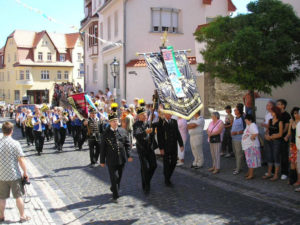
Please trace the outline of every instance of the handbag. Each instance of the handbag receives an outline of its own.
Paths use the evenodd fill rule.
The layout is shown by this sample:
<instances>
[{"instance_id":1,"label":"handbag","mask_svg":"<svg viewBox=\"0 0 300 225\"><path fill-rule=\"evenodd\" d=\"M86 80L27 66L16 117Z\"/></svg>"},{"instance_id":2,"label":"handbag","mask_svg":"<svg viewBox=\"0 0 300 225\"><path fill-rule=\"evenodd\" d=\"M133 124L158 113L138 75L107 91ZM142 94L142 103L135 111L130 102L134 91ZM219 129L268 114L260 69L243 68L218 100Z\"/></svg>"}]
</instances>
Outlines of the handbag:
<instances>
[{"instance_id":1,"label":"handbag","mask_svg":"<svg viewBox=\"0 0 300 225\"><path fill-rule=\"evenodd\" d=\"M218 135L214 135L210 137L210 143L220 143L221 141L221 136L219 133ZM211 131L211 133L214 129L219 123L219 121L213 128Z\"/></svg>"},{"instance_id":2,"label":"handbag","mask_svg":"<svg viewBox=\"0 0 300 225\"><path fill-rule=\"evenodd\" d=\"M220 134L212 136L210 138L210 143L220 143L221 142L221 138Z\"/></svg>"}]
</instances>

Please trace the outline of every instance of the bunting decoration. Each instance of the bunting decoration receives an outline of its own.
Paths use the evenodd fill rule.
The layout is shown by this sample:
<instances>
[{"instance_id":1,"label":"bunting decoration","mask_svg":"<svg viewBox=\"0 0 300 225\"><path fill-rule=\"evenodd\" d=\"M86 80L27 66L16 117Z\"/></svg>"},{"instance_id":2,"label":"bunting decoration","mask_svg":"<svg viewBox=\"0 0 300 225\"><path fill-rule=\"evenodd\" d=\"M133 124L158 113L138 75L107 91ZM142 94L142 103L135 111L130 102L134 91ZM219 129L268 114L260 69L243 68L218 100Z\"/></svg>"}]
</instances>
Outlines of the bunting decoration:
<instances>
[{"instance_id":1,"label":"bunting decoration","mask_svg":"<svg viewBox=\"0 0 300 225\"><path fill-rule=\"evenodd\" d=\"M147 65L152 75L153 80L159 96L160 102L163 106L164 112L190 120L195 114L197 112L202 109L203 105L196 85L196 82L185 51L174 52L173 48L170 46L161 50L161 53L151 54L144 54Z\"/></svg>"},{"instance_id":2,"label":"bunting decoration","mask_svg":"<svg viewBox=\"0 0 300 225\"><path fill-rule=\"evenodd\" d=\"M15 0L18 4L29 10L34 12L40 15L45 19L46 19L51 22L67 27L70 29L75 30L73 31L78 32L88 37L94 38L98 40L104 44L116 46L123 46L123 44L118 42L114 42L108 41L104 39L100 38L95 35L89 34L85 32L79 31L81 30L77 27L73 25L69 25L61 21L59 21L47 15L47 14L40 10L36 8L30 6L20 0Z\"/></svg>"}]
</instances>

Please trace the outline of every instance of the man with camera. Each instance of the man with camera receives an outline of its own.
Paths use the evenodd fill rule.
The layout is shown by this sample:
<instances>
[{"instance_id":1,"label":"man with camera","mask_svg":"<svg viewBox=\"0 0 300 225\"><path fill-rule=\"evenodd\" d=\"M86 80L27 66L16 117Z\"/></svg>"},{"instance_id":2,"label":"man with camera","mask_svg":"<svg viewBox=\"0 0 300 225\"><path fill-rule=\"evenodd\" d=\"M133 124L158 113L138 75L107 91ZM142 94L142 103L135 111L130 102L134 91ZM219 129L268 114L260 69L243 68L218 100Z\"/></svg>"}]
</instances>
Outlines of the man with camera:
<instances>
[{"instance_id":1,"label":"man with camera","mask_svg":"<svg viewBox=\"0 0 300 225\"><path fill-rule=\"evenodd\" d=\"M25 163L24 154L22 149L20 143L12 138L13 128L13 124L9 122L5 122L2 126L2 131L4 136L0 140L0 222L3 222L5 220L4 213L5 209L6 201L10 196L10 191L12 191L13 196L16 200L16 204L20 214L20 222L24 222L30 220L30 217L26 216L24 212L24 203L22 197L24 190L22 183L22 179L28 182L28 177ZM22 175L19 166L19 164L23 172L23 177Z\"/></svg>"}]
</instances>

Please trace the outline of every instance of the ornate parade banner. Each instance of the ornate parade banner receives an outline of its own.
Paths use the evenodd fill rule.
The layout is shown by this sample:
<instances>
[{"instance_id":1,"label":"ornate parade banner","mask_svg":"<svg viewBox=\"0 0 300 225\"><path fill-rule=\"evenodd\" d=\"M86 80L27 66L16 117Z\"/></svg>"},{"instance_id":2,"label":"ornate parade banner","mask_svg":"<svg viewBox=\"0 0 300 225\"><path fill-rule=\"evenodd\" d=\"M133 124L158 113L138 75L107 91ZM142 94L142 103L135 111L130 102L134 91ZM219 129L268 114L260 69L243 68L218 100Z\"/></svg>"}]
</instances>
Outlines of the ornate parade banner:
<instances>
[{"instance_id":1,"label":"ornate parade banner","mask_svg":"<svg viewBox=\"0 0 300 225\"><path fill-rule=\"evenodd\" d=\"M80 120L83 120L84 118L88 118L88 108L84 93L79 93L81 94L77 94L71 95L68 99L68 100L73 109L75 114L77 115Z\"/></svg>"},{"instance_id":2,"label":"ornate parade banner","mask_svg":"<svg viewBox=\"0 0 300 225\"><path fill-rule=\"evenodd\" d=\"M199 95L194 76L187 57L185 51L174 52L172 47L168 47L167 50L163 49L161 54L157 53L153 54L144 54L147 65L151 72L154 83L159 95L160 103L163 104L164 112L181 117L187 120L189 120L193 117L196 112L200 110L203 106ZM175 75L173 74L175 70ZM183 93L182 95L181 90Z\"/></svg>"}]
</instances>

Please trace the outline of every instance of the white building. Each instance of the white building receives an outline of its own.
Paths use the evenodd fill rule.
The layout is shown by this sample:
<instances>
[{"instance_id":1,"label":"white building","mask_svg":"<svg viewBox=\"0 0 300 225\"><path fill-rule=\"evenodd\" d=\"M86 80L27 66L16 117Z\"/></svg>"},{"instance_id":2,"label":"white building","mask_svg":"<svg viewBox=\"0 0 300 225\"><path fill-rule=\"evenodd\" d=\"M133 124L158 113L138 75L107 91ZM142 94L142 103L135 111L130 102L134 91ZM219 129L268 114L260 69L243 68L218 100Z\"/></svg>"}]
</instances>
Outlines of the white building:
<instances>
[{"instance_id":1,"label":"white building","mask_svg":"<svg viewBox=\"0 0 300 225\"><path fill-rule=\"evenodd\" d=\"M130 102L136 97L143 97L146 101L150 100L154 90L154 85L149 71L143 59L136 56L136 52L154 52L159 51L162 33L166 30L168 31L168 44L174 46L175 49L191 49L190 58L190 62L192 62L194 71L196 72L195 49L195 40L193 34L197 26L206 22L219 15L227 15L236 9L230 0L163 0L94 0L85 0L85 7L86 17L83 21L81 30L86 32L95 33L102 39L115 43L122 43L120 46L109 43L98 43L92 46L90 38L85 38L86 71L87 73L86 91L93 91L103 90L107 87L113 90L113 78L111 75L110 66L115 56L120 64L120 74L117 80L118 99L125 98ZM90 53L97 45L97 56Z\"/></svg>"}]
</instances>

